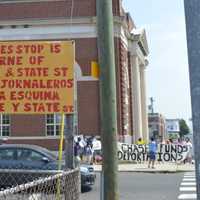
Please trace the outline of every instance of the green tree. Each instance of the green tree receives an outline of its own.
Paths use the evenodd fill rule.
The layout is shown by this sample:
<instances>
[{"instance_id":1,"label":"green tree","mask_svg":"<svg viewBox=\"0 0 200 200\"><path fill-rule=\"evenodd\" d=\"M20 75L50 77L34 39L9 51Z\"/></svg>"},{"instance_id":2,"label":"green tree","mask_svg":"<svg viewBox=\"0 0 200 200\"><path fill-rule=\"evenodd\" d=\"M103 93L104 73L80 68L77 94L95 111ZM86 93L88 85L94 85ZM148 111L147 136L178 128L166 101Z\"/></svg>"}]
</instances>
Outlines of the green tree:
<instances>
[{"instance_id":1,"label":"green tree","mask_svg":"<svg viewBox=\"0 0 200 200\"><path fill-rule=\"evenodd\" d=\"M184 137L186 135L190 132L189 128L185 120L184 119L180 119L179 122L180 130L180 134L179 132L180 137Z\"/></svg>"}]
</instances>

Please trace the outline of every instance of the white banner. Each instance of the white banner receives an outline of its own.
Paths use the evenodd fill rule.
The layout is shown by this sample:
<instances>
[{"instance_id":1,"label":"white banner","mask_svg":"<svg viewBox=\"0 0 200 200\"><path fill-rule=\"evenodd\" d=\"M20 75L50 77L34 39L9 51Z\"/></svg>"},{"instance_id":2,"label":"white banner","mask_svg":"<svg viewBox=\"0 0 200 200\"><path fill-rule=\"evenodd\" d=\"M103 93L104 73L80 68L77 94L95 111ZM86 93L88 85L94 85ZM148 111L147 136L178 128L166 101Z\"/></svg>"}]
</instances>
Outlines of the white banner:
<instances>
[{"instance_id":1,"label":"white banner","mask_svg":"<svg viewBox=\"0 0 200 200\"><path fill-rule=\"evenodd\" d=\"M188 146L184 145L172 144L158 144L158 146L156 156L156 160L160 162L181 162L185 160L189 151L189 150ZM118 146L118 157L119 161L147 161L149 157L148 156L148 145L138 145L132 144L120 143Z\"/></svg>"}]
</instances>

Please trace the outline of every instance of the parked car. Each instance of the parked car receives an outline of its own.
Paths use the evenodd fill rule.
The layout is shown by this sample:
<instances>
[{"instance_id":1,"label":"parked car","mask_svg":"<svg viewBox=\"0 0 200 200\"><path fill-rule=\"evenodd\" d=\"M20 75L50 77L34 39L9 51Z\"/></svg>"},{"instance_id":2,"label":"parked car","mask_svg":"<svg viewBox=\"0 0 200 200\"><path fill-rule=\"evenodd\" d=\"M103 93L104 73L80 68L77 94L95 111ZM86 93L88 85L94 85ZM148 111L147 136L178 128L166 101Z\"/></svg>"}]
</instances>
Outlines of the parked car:
<instances>
[{"instance_id":1,"label":"parked car","mask_svg":"<svg viewBox=\"0 0 200 200\"><path fill-rule=\"evenodd\" d=\"M16 144L4 144L0 146L0 186L12 186L21 184L26 182L31 181L39 177L49 175L56 172L58 168L58 160L56 155L47 149L39 146L34 145ZM93 167L90 165L80 165L81 181L81 187L88 186L92 186L95 181L95 175ZM64 163L62 163L62 171L64 168Z\"/></svg>"}]
</instances>

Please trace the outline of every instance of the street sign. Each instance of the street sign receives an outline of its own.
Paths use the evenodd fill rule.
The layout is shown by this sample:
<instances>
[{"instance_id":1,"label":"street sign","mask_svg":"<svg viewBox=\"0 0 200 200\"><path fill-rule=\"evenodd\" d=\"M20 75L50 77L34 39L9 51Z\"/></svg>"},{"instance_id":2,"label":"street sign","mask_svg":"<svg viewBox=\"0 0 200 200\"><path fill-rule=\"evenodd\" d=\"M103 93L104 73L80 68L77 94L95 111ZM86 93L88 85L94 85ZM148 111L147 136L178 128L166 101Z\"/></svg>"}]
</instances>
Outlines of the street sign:
<instances>
[{"instance_id":1,"label":"street sign","mask_svg":"<svg viewBox=\"0 0 200 200\"><path fill-rule=\"evenodd\" d=\"M19 114L36 114L59 113L67 113L65 114L73 113L74 92L74 63L75 59L74 50L74 41L8 41L6 42L0 42L0 113Z\"/></svg>"}]
</instances>

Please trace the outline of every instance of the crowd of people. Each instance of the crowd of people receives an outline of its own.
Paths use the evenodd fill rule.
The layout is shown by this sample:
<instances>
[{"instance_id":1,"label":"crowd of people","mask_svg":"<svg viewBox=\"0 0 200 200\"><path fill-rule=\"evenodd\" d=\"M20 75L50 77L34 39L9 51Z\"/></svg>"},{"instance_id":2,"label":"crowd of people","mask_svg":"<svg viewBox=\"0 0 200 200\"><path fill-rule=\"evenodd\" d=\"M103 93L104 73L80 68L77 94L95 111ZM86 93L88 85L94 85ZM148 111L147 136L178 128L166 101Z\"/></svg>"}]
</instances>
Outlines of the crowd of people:
<instances>
[{"instance_id":1,"label":"crowd of people","mask_svg":"<svg viewBox=\"0 0 200 200\"><path fill-rule=\"evenodd\" d=\"M146 143L142 138L138 138L137 142L135 143L138 145L142 145L147 144L148 146L148 155L149 157L148 168L154 168L156 157L157 149L157 145L158 143L165 144L178 145L187 146L188 150L186 157L183 161L183 163L188 163L192 164L193 152L193 146L191 141L188 137L184 138L179 138L175 140L171 139L171 138L166 140L160 141L162 142L157 142L152 136L149 143Z\"/></svg>"},{"instance_id":2,"label":"crowd of people","mask_svg":"<svg viewBox=\"0 0 200 200\"><path fill-rule=\"evenodd\" d=\"M97 140L93 137L85 138L77 137L75 140L74 150L74 154L77 164L81 162L82 163L90 164L97 163L102 161L101 152L102 151L98 151L98 147L97 150L94 146L97 142Z\"/></svg>"},{"instance_id":3,"label":"crowd of people","mask_svg":"<svg viewBox=\"0 0 200 200\"><path fill-rule=\"evenodd\" d=\"M92 164L95 163L101 163L102 159L102 154L101 147L99 148L94 148L95 141L101 142L97 140L93 137L85 138L87 137L81 137L77 136L74 142L74 153L75 159L77 164L81 162L82 163ZM188 138L183 139L179 138L176 140L169 139L161 141L156 140L152 137L149 142L144 141L142 138L138 138L136 142L137 145L148 145L148 158L149 156L148 162L148 166L149 168L153 168L155 167L155 163L158 145L159 144L170 144L187 146L188 150L187 155L183 163L192 163L193 153L193 146L191 140Z\"/></svg>"},{"instance_id":4,"label":"crowd of people","mask_svg":"<svg viewBox=\"0 0 200 200\"><path fill-rule=\"evenodd\" d=\"M190 138L186 137L187 138L178 138L178 139L174 141L171 139L168 140L167 139L166 144L175 144L179 145L186 146L188 147L188 151L185 161L184 159L184 163L192 163L193 153L193 146L191 141Z\"/></svg>"}]
</instances>

